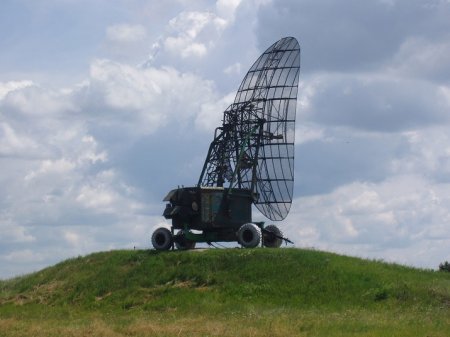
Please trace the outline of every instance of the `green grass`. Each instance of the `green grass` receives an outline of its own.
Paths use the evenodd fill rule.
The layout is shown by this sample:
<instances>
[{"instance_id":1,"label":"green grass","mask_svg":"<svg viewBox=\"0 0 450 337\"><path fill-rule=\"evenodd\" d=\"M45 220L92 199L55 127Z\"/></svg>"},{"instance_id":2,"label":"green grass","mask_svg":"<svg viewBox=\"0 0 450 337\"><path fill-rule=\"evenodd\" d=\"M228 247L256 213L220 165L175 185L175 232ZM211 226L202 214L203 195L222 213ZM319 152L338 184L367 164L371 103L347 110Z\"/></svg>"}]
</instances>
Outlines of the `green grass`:
<instances>
[{"instance_id":1,"label":"green grass","mask_svg":"<svg viewBox=\"0 0 450 337\"><path fill-rule=\"evenodd\" d=\"M68 260L36 273L0 282L0 336L417 336L450 336L450 273L422 270L402 266L309 250L291 249L228 249L183 252L127 251L102 252Z\"/></svg>"}]
</instances>

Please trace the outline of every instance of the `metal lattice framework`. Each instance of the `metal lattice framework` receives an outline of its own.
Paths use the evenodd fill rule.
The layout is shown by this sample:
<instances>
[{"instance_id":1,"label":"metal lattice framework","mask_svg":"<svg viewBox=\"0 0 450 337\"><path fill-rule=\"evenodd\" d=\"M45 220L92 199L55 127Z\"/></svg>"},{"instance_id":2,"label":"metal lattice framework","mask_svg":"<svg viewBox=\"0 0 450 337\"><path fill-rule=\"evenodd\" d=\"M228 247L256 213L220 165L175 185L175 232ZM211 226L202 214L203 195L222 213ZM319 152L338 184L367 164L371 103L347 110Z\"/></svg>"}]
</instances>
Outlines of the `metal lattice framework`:
<instances>
[{"instance_id":1,"label":"metal lattice framework","mask_svg":"<svg viewBox=\"0 0 450 337\"><path fill-rule=\"evenodd\" d=\"M223 187L228 183L229 188L237 188L250 189L253 193L255 206L270 220L283 220L288 213L291 205L294 180L294 148L296 107L300 66L300 46L295 38L287 37L276 42L263 53L252 66L242 81L233 104L225 110L222 126L216 129L214 139L211 144L198 182L199 186L214 186Z\"/></svg>"}]
</instances>

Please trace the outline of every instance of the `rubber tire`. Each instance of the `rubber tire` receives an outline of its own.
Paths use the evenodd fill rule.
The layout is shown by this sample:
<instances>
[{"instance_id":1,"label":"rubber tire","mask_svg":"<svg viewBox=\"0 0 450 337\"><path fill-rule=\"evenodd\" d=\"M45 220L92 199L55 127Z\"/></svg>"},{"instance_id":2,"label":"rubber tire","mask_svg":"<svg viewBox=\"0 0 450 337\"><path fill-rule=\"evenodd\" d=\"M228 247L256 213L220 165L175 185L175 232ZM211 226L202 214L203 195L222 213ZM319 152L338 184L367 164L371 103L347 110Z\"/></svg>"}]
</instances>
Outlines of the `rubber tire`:
<instances>
[{"instance_id":1,"label":"rubber tire","mask_svg":"<svg viewBox=\"0 0 450 337\"><path fill-rule=\"evenodd\" d=\"M169 250L172 246L173 240L171 232L167 228L161 227L155 230L152 235L152 239L151 239L153 247L157 250L162 250L160 251Z\"/></svg>"},{"instance_id":2,"label":"rubber tire","mask_svg":"<svg viewBox=\"0 0 450 337\"><path fill-rule=\"evenodd\" d=\"M263 233L263 244L265 247L272 248L278 248L282 245L283 240L268 233ZM277 226L273 225L269 225L264 229L267 231L276 235L280 237L284 237L282 232Z\"/></svg>"},{"instance_id":3,"label":"rubber tire","mask_svg":"<svg viewBox=\"0 0 450 337\"><path fill-rule=\"evenodd\" d=\"M178 250L187 250L194 249L196 244L196 242L194 241L188 240L184 237L185 235L184 230L181 230L177 232L174 239L175 245Z\"/></svg>"},{"instance_id":4,"label":"rubber tire","mask_svg":"<svg viewBox=\"0 0 450 337\"><path fill-rule=\"evenodd\" d=\"M262 238L262 236L260 228L256 225L252 223L246 223L240 227L237 233L238 242L245 248L254 248L258 246L261 242Z\"/></svg>"}]
</instances>

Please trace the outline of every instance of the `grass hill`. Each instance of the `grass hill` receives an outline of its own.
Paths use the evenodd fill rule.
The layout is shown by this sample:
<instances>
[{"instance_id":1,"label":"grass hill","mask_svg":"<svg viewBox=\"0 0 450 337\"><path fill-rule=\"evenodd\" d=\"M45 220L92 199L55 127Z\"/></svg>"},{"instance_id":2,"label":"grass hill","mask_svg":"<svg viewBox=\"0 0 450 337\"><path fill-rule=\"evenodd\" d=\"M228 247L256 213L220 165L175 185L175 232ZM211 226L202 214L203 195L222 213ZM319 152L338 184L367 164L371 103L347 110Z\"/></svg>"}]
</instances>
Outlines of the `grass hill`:
<instances>
[{"instance_id":1,"label":"grass hill","mask_svg":"<svg viewBox=\"0 0 450 337\"><path fill-rule=\"evenodd\" d=\"M115 251L98 253L71 259L32 274L0 282L0 336L284 336L450 336L450 273L421 270L402 266L309 250L291 249L227 249L219 250L158 252L152 251Z\"/></svg>"}]
</instances>

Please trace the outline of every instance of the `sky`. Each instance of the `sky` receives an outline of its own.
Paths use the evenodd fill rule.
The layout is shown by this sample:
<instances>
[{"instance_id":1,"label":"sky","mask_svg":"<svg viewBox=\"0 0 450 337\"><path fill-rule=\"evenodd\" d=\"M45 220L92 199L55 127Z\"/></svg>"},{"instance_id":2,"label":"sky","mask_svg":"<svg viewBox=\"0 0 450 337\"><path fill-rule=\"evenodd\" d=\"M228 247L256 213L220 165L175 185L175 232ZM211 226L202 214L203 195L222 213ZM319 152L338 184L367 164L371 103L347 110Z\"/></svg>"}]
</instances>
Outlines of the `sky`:
<instances>
[{"instance_id":1,"label":"sky","mask_svg":"<svg viewBox=\"0 0 450 337\"><path fill-rule=\"evenodd\" d=\"M38 0L1 0L0 11L0 278L8 278L37 270L68 258L110 249L149 249L152 230L169 224L162 216L164 194L178 186L196 185L215 127L219 127L224 109L232 102L241 81L257 57L274 42L285 36L296 36L301 46L301 69L297 109L294 200L289 216L277 225L297 246L433 269L450 257L450 22L450 0L195 0ZM265 220L255 208L254 220Z\"/></svg>"}]
</instances>

